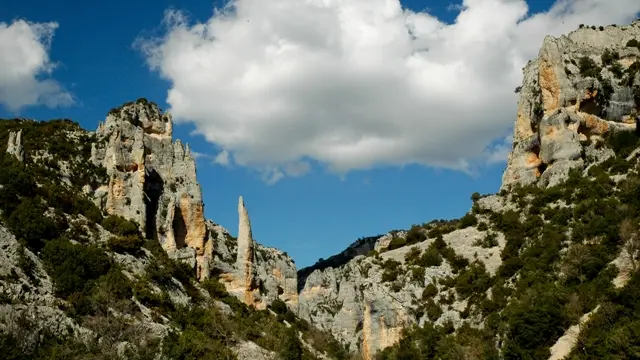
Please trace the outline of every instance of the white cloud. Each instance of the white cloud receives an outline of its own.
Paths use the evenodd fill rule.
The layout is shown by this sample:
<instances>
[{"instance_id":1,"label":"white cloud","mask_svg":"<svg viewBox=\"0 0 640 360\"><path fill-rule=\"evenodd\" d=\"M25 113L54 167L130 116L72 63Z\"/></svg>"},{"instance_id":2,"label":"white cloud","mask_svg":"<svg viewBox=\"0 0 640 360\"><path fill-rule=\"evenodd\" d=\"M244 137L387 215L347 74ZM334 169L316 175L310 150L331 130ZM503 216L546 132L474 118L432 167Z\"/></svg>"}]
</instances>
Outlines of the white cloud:
<instances>
[{"instance_id":1,"label":"white cloud","mask_svg":"<svg viewBox=\"0 0 640 360\"><path fill-rule=\"evenodd\" d=\"M228 166L230 165L230 161L229 154L227 151L223 150L216 155L213 160L214 163L217 164L224 166Z\"/></svg>"},{"instance_id":2,"label":"white cloud","mask_svg":"<svg viewBox=\"0 0 640 360\"><path fill-rule=\"evenodd\" d=\"M15 112L23 107L31 105L43 105L51 107L73 104L73 97L54 80L42 77L49 76L56 65L49 59L49 51L53 35L58 26L56 22L42 23L32 23L22 20L16 20L9 24L0 21L0 104L9 110Z\"/></svg>"},{"instance_id":3,"label":"white cloud","mask_svg":"<svg viewBox=\"0 0 640 360\"><path fill-rule=\"evenodd\" d=\"M492 163L497 163L506 162L508 155L512 148L513 139L513 135L509 134L511 135L506 136L499 142L493 145L488 146L486 150L487 155L487 162L491 164Z\"/></svg>"},{"instance_id":4,"label":"white cloud","mask_svg":"<svg viewBox=\"0 0 640 360\"><path fill-rule=\"evenodd\" d=\"M238 0L219 10L207 22L191 24L180 12L168 11L165 18L167 32L162 38L138 41L150 66L172 83L167 99L176 120L193 122L200 133L232 155L237 164L262 169L267 182L302 173L288 168L304 158L318 161L337 173L383 165L402 165L414 163L469 171L474 163L504 160L504 148L486 147L513 125L517 98L512 90L521 83L522 68L529 59L535 58L546 34L559 35L574 29L581 23L599 25L630 22L640 9L638 0L560 0L547 12L530 16L524 0L464 0L455 24L446 24L427 13L402 10L399 0Z\"/></svg>"}]
</instances>

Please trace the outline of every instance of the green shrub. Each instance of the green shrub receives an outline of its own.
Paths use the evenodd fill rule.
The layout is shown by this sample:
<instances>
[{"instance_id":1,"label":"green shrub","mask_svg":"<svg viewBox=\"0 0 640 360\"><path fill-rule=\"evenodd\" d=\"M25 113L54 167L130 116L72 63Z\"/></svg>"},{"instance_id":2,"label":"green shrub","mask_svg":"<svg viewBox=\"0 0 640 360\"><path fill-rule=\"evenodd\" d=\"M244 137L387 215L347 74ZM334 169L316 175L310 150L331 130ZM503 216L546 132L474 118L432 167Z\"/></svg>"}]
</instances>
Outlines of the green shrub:
<instances>
[{"instance_id":1,"label":"green shrub","mask_svg":"<svg viewBox=\"0 0 640 360\"><path fill-rule=\"evenodd\" d=\"M110 259L103 250L95 246L76 245L65 239L60 239L47 242L42 252L42 257L48 272L52 279L55 285L56 295L66 297L76 292L83 292L87 284L108 272L111 266Z\"/></svg>"},{"instance_id":2,"label":"green shrub","mask_svg":"<svg viewBox=\"0 0 640 360\"><path fill-rule=\"evenodd\" d=\"M280 315L287 313L289 310L285 302L279 299L276 299L271 303L270 308L272 310L277 314L282 314Z\"/></svg>"},{"instance_id":3,"label":"green shrub","mask_svg":"<svg viewBox=\"0 0 640 360\"><path fill-rule=\"evenodd\" d=\"M56 238L60 236L66 228L66 223L65 219L59 216L54 218L44 215L47 209L40 198L27 198L21 202L11 214L7 222L10 230L17 238L24 241L27 247L38 252L44 246L45 242Z\"/></svg>"},{"instance_id":4,"label":"green shrub","mask_svg":"<svg viewBox=\"0 0 640 360\"><path fill-rule=\"evenodd\" d=\"M433 300L434 299L429 298L426 303L425 306L425 311L429 320L434 321L438 320L440 316L441 316L443 312L440 306L436 304Z\"/></svg>"},{"instance_id":5,"label":"green shrub","mask_svg":"<svg viewBox=\"0 0 640 360\"><path fill-rule=\"evenodd\" d=\"M455 283L456 290L460 296L465 297L465 298L475 294L484 297L484 293L488 290L491 285L491 279L486 271L483 263L479 262L475 262L469 266L457 276Z\"/></svg>"},{"instance_id":6,"label":"green shrub","mask_svg":"<svg viewBox=\"0 0 640 360\"><path fill-rule=\"evenodd\" d=\"M144 244L144 240L140 236L136 235L126 235L124 236L113 236L109 238L107 244L110 250L121 253L128 253L135 254L141 249Z\"/></svg>"},{"instance_id":7,"label":"green shrub","mask_svg":"<svg viewBox=\"0 0 640 360\"><path fill-rule=\"evenodd\" d=\"M613 74L616 79L622 79L624 75L624 67L617 61L613 63L609 69Z\"/></svg>"},{"instance_id":8,"label":"green shrub","mask_svg":"<svg viewBox=\"0 0 640 360\"><path fill-rule=\"evenodd\" d=\"M138 225L134 222L130 220L127 220L120 216L116 215L110 215L104 219L101 224L104 229L108 231L117 235L123 236L132 235L139 235Z\"/></svg>"},{"instance_id":9,"label":"green shrub","mask_svg":"<svg viewBox=\"0 0 640 360\"><path fill-rule=\"evenodd\" d=\"M417 263L417 265L424 267L436 267L441 265L443 260L441 255L439 251L434 247L430 246L422 255Z\"/></svg>"},{"instance_id":10,"label":"green shrub","mask_svg":"<svg viewBox=\"0 0 640 360\"><path fill-rule=\"evenodd\" d=\"M436 286L432 283L429 283L423 290L422 295L422 299L425 300L432 298L438 294L438 290Z\"/></svg>"},{"instance_id":11,"label":"green shrub","mask_svg":"<svg viewBox=\"0 0 640 360\"><path fill-rule=\"evenodd\" d=\"M221 299L230 296L225 287L217 278L209 278L201 282L202 287L209 293L212 298L217 299Z\"/></svg>"},{"instance_id":12,"label":"green shrub","mask_svg":"<svg viewBox=\"0 0 640 360\"><path fill-rule=\"evenodd\" d=\"M470 213L466 213L461 219L458 225L459 228L461 229L476 225L477 223L477 218L474 214Z\"/></svg>"},{"instance_id":13,"label":"green shrub","mask_svg":"<svg viewBox=\"0 0 640 360\"><path fill-rule=\"evenodd\" d=\"M615 60L616 62L620 58L618 53L607 48L608 49L605 49L601 55L601 60L603 64L603 65L607 66L612 65Z\"/></svg>"},{"instance_id":14,"label":"green shrub","mask_svg":"<svg viewBox=\"0 0 640 360\"><path fill-rule=\"evenodd\" d=\"M578 64L579 71L581 76L585 77L589 77L598 78L600 77L601 68L596 64L594 60L586 56L584 56L579 59Z\"/></svg>"},{"instance_id":15,"label":"green shrub","mask_svg":"<svg viewBox=\"0 0 640 360\"><path fill-rule=\"evenodd\" d=\"M499 245L499 243L497 239L497 234L492 232L490 232L486 234L484 238L475 241L473 245L475 246L479 246L483 248L491 248Z\"/></svg>"},{"instance_id":16,"label":"green shrub","mask_svg":"<svg viewBox=\"0 0 640 360\"><path fill-rule=\"evenodd\" d=\"M411 280L415 282L421 283L424 281L425 273L425 268L421 267L412 267L411 270Z\"/></svg>"},{"instance_id":17,"label":"green shrub","mask_svg":"<svg viewBox=\"0 0 640 360\"><path fill-rule=\"evenodd\" d=\"M417 247L413 247L406 253L405 254L404 259L407 264L414 264L419 260L421 252L419 248Z\"/></svg>"}]
</instances>

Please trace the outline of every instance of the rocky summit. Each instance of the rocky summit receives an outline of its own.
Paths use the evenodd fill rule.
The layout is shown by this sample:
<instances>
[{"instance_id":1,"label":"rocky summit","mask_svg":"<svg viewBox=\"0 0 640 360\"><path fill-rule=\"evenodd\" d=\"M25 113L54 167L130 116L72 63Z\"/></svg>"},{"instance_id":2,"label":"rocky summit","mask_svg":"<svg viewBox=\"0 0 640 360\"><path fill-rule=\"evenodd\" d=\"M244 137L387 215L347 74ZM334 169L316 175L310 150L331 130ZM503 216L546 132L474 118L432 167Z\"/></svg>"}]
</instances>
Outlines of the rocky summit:
<instances>
[{"instance_id":1,"label":"rocky summit","mask_svg":"<svg viewBox=\"0 0 640 360\"><path fill-rule=\"evenodd\" d=\"M564 36L545 38L538 56L524 67L514 128L513 144L498 194L472 194L473 208L459 220L438 220L358 240L340 253L301 270L285 252L259 244L252 236L249 199L238 198L238 237L234 239L224 227L207 218L190 147L172 137L172 116L143 98L111 110L95 131L86 131L69 119L43 121L7 119L0 122L0 142L8 147L0 153L0 349L6 359L380 359L638 359L640 312L640 276L637 271L640 232L640 21L624 26L583 26Z\"/></svg>"}]
</instances>

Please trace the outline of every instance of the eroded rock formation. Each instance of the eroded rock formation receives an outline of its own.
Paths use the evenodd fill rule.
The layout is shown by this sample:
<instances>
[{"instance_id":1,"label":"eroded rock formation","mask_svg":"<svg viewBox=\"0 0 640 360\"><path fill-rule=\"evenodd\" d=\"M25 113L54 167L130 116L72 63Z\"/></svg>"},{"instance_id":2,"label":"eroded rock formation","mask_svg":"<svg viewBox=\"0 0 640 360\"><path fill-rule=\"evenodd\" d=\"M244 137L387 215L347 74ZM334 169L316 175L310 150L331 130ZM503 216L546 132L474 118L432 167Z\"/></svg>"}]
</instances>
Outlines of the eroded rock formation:
<instances>
[{"instance_id":1,"label":"eroded rock formation","mask_svg":"<svg viewBox=\"0 0 640 360\"><path fill-rule=\"evenodd\" d=\"M22 130L18 130L17 132L9 132L9 138L6 152L15 156L19 161L24 162L24 149L23 149L21 136L22 134Z\"/></svg>"},{"instance_id":2,"label":"eroded rock formation","mask_svg":"<svg viewBox=\"0 0 640 360\"><path fill-rule=\"evenodd\" d=\"M201 188L197 181L195 162L188 145L172 138L172 119L169 113L163 114L155 104L142 99L112 110L96 132L97 142L93 145L91 160L95 165L105 167L110 181L96 190L94 196L98 205L108 213L136 221L147 238L157 240L171 257L188 263L197 269L198 278L202 280L212 276L219 276L230 292L247 304L262 309L279 297L293 307L297 302L297 274L292 259L280 251L257 244L253 239L248 213L241 197L238 204L239 230L237 241L223 227L205 219Z\"/></svg>"},{"instance_id":3,"label":"eroded rock formation","mask_svg":"<svg viewBox=\"0 0 640 360\"><path fill-rule=\"evenodd\" d=\"M246 303L262 310L275 299L281 299L294 309L297 305L297 275L295 266L290 258L279 250L265 247L255 242L253 238L249 216L242 197L240 197L238 205L239 225L238 229L237 246L230 251L221 244L217 247L223 251L220 253L227 253L228 260L235 251L235 258L232 264L217 263L216 268L227 270L220 276L228 291Z\"/></svg>"},{"instance_id":4,"label":"eroded rock formation","mask_svg":"<svg viewBox=\"0 0 640 360\"><path fill-rule=\"evenodd\" d=\"M172 120L170 114L162 114L157 105L141 100L111 110L104 123L100 124L96 132L98 144L92 148L92 160L94 164L104 166L109 177L109 183L96 191L95 196L99 205L108 213L122 216L137 222L148 238L157 239L171 256L184 259L193 258L192 264L197 270L198 277L202 279L209 276L212 253L207 251L208 233L205 222L201 190L196 178L195 160L191 155L189 147L184 147L180 140L173 142L172 135Z\"/></svg>"},{"instance_id":5,"label":"eroded rock formation","mask_svg":"<svg viewBox=\"0 0 640 360\"><path fill-rule=\"evenodd\" d=\"M631 115L640 105L634 92L640 84L640 72L634 70L640 59L640 49L626 45L629 40L640 37L640 21L628 26L608 26L603 29L584 27L557 38L548 35L544 40L538 58L528 63L524 69L523 84L519 89L520 95L514 133L513 149L508 158L508 164L503 176L502 189L515 184L530 184L537 183L543 186L553 186L564 179L572 168L584 169L586 157L596 161L602 161L612 154L599 151L597 144L608 132L635 129L635 121Z\"/></svg>"}]
</instances>

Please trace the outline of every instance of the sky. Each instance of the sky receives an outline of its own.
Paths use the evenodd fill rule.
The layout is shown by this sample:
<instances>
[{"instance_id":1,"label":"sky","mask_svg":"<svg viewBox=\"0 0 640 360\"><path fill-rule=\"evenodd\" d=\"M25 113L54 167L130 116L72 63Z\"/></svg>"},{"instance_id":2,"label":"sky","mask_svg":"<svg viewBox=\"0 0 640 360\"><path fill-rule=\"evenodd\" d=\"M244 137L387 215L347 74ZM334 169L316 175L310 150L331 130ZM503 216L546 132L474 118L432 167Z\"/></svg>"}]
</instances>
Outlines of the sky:
<instances>
[{"instance_id":1,"label":"sky","mask_svg":"<svg viewBox=\"0 0 640 360\"><path fill-rule=\"evenodd\" d=\"M344 0L128 1L88 2L76 0L5 0L0 3L0 118L23 117L39 119L70 118L93 131L110 109L143 96L174 115L174 137L190 144L197 157L198 178L202 186L206 216L237 235L237 200L242 195L250 215L255 240L265 245L277 247L293 257L299 269L339 252L360 237L372 236L434 220L461 217L471 208L470 194L497 192L509 149L517 102L514 90L521 83L522 67L536 56L546 34L558 36L582 25L628 24L638 16L640 4L637 0L474 0L454 1Z\"/></svg>"}]
</instances>

